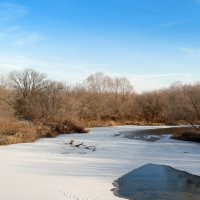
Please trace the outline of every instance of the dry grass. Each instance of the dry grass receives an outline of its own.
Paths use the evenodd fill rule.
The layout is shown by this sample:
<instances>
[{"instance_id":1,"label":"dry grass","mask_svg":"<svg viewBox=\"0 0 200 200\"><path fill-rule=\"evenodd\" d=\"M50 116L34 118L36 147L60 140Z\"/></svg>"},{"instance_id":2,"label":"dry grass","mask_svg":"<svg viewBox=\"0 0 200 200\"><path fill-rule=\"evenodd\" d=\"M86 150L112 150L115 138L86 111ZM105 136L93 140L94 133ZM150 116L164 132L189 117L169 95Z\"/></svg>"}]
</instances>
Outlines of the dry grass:
<instances>
[{"instance_id":1,"label":"dry grass","mask_svg":"<svg viewBox=\"0 0 200 200\"><path fill-rule=\"evenodd\" d=\"M81 122L68 120L67 121L61 122L42 122L40 121L36 123L37 131L40 137L54 137L58 135L58 134L73 133L85 133L89 132L89 130L84 128L84 126Z\"/></svg>"},{"instance_id":2,"label":"dry grass","mask_svg":"<svg viewBox=\"0 0 200 200\"><path fill-rule=\"evenodd\" d=\"M89 127L104 127L115 126L128 125L145 126L163 126L166 125L162 123L144 122L140 121L124 120L89 120L91 121L84 120L83 122L84 126Z\"/></svg>"},{"instance_id":3,"label":"dry grass","mask_svg":"<svg viewBox=\"0 0 200 200\"><path fill-rule=\"evenodd\" d=\"M118 125L116 121L112 120L86 120L82 121L82 124L86 127L91 127L89 128L94 127L105 127L114 126Z\"/></svg>"},{"instance_id":4,"label":"dry grass","mask_svg":"<svg viewBox=\"0 0 200 200\"><path fill-rule=\"evenodd\" d=\"M8 118L6 119L0 119L0 145L4 145L18 143L31 142L35 141L38 137L36 130L33 124L28 122L17 121L15 118Z\"/></svg>"},{"instance_id":5,"label":"dry grass","mask_svg":"<svg viewBox=\"0 0 200 200\"><path fill-rule=\"evenodd\" d=\"M71 133L86 133L90 130L85 129L80 123L68 121L64 123L52 123L36 122L36 123L25 121L20 121L15 118L6 118L4 119L0 118L0 145L5 145L18 143L22 143L33 142L38 139L41 138L51 137L55 137L60 134Z\"/></svg>"}]
</instances>

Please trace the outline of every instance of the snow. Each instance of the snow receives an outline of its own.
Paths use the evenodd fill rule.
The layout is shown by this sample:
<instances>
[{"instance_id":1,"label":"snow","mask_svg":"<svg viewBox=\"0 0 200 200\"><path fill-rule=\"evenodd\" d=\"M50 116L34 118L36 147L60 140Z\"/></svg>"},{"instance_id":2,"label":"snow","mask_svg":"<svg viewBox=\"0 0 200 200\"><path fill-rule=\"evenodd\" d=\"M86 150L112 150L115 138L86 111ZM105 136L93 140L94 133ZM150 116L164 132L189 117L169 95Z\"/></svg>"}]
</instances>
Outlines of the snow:
<instances>
[{"instance_id":1,"label":"snow","mask_svg":"<svg viewBox=\"0 0 200 200\"><path fill-rule=\"evenodd\" d=\"M19 144L0 147L0 189L1 199L6 200L37 200L35 199L47 200L114 200L119 198L113 195L112 189L113 187L112 182L126 173L143 165L150 163L168 165L180 170L186 171L196 175L200 175L200 144L196 143L172 140L167 136L156 142L150 142L131 139L123 137L123 133L119 137L114 137L115 134L125 131L148 129L153 127L121 126L116 127L100 128L93 128L89 134L81 134L61 135L56 138L46 139L41 139L34 143L28 144ZM75 144L83 143L88 146L95 145L97 150L93 152L82 147L78 148L72 146L68 144L73 139Z\"/></svg>"}]
</instances>

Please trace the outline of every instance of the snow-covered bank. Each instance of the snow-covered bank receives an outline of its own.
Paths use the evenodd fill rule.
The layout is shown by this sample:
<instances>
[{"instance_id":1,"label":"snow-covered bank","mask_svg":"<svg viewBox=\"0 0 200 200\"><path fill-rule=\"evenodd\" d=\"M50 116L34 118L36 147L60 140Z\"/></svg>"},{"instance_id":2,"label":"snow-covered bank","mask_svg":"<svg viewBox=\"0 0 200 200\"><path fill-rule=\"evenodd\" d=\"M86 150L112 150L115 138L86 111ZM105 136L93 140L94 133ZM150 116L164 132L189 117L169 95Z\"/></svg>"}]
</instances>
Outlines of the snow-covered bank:
<instances>
[{"instance_id":1,"label":"snow-covered bank","mask_svg":"<svg viewBox=\"0 0 200 200\"><path fill-rule=\"evenodd\" d=\"M131 139L120 136L115 138L113 135L122 131L140 129L146 129L151 127L145 127L127 126L125 127L93 128L91 133L85 134L62 135L56 138L48 139L43 139L31 144L20 144L0 147L0 191L1 199L6 200L34 200L38 199L47 200L60 200L64 199L75 200L105 200L120 199L113 195L112 191L109 190L113 188L112 182L119 177L128 172L145 164L150 163L169 165L177 169L189 172L196 175L200 175L200 144L196 143L187 142L172 140L167 137L153 143ZM86 145L95 145L97 150L93 152L83 148L76 148L66 144L73 139L76 144L83 143Z\"/></svg>"}]
</instances>

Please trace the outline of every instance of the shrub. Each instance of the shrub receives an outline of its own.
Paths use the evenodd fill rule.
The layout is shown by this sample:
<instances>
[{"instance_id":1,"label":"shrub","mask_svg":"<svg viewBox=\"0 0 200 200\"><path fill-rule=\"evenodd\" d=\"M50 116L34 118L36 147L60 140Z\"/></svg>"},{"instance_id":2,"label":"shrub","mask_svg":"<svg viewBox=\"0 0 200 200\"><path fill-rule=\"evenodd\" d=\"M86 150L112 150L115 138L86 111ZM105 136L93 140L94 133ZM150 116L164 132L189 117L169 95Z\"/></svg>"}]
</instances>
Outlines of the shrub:
<instances>
[{"instance_id":1,"label":"shrub","mask_svg":"<svg viewBox=\"0 0 200 200\"><path fill-rule=\"evenodd\" d=\"M19 121L14 118L7 118L5 119L0 119L0 145L11 144L18 143L31 142L35 141L38 137L35 127L32 123L28 122Z\"/></svg>"}]
</instances>

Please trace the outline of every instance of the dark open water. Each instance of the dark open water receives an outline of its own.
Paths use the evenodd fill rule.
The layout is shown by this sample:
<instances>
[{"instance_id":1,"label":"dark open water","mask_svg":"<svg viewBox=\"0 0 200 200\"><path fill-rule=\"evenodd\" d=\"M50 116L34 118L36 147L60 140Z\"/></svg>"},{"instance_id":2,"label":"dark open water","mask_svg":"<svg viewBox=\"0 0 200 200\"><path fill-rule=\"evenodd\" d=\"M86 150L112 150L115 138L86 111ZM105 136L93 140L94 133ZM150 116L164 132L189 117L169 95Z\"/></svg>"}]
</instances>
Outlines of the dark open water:
<instances>
[{"instance_id":1,"label":"dark open water","mask_svg":"<svg viewBox=\"0 0 200 200\"><path fill-rule=\"evenodd\" d=\"M200 200L200 176L195 176L185 172L177 170L171 167L167 166L151 164L148 164L134 170L114 181L113 185L116 187L114 191L114 195L121 197L131 200Z\"/></svg>"}]
</instances>

